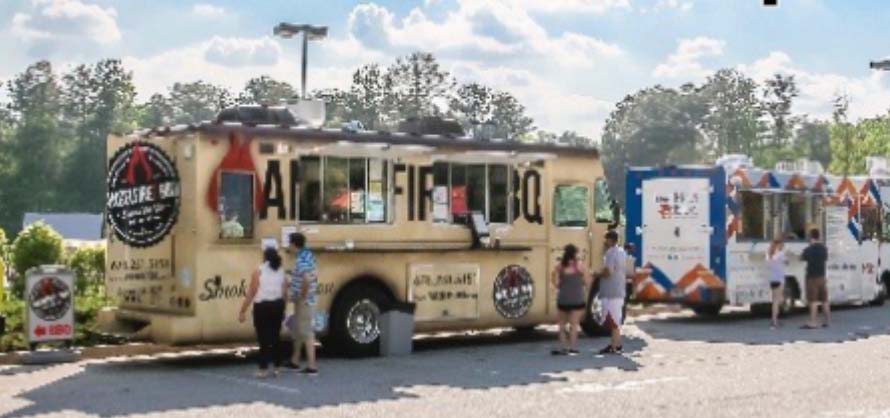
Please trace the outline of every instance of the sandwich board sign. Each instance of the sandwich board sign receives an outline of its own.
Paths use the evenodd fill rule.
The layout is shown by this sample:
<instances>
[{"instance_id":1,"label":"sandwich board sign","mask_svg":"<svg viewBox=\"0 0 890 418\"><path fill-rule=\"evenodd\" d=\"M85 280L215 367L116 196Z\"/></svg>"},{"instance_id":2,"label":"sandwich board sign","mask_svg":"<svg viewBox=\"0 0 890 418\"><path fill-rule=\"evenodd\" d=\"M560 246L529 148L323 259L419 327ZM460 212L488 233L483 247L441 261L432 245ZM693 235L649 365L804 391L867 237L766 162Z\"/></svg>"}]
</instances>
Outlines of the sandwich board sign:
<instances>
[{"instance_id":1,"label":"sandwich board sign","mask_svg":"<svg viewBox=\"0 0 890 418\"><path fill-rule=\"evenodd\" d=\"M26 281L25 296L26 302L25 311L27 338L28 345L33 349L37 343L60 341L71 342L74 338L74 273L63 266L40 266L30 269L26 274Z\"/></svg>"}]
</instances>

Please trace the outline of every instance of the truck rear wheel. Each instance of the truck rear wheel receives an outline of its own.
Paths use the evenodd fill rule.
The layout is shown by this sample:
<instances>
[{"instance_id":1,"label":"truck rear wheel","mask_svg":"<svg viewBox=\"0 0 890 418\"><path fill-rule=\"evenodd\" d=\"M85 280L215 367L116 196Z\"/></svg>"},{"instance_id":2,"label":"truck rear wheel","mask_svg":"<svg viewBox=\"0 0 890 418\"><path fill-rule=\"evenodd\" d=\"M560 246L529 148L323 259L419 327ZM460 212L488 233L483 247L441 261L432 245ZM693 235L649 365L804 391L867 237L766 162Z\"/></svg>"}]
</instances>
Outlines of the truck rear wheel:
<instances>
[{"instance_id":1,"label":"truck rear wheel","mask_svg":"<svg viewBox=\"0 0 890 418\"><path fill-rule=\"evenodd\" d=\"M331 313L330 334L324 341L331 345L330 349L339 354L351 357L364 357L379 355L380 325L379 327L380 317L385 305L389 302L388 296L381 290L371 285L365 284L356 284L345 289L337 299Z\"/></svg>"},{"instance_id":2,"label":"truck rear wheel","mask_svg":"<svg viewBox=\"0 0 890 418\"><path fill-rule=\"evenodd\" d=\"M884 273L877 282L878 286L878 290L877 294L874 299L870 301L870 305L875 306L882 306L885 302L888 296L888 281L890 281L890 274Z\"/></svg>"}]
</instances>

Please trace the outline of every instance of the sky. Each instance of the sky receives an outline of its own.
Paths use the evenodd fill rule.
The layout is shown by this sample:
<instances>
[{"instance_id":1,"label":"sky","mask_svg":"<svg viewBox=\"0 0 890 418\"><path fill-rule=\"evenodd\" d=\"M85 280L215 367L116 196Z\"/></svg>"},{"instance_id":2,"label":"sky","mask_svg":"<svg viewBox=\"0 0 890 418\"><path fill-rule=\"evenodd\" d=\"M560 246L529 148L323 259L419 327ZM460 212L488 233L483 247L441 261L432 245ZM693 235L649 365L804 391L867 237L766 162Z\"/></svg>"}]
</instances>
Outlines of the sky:
<instances>
[{"instance_id":1,"label":"sky","mask_svg":"<svg viewBox=\"0 0 890 418\"><path fill-rule=\"evenodd\" d=\"M701 82L719 68L734 68L761 82L777 72L796 76L801 92L794 111L816 118L830 117L832 98L841 93L851 98L851 113L856 119L884 113L890 108L890 77L867 68L869 61L890 56L890 4L883 0L779 0L779 7L764 7L761 0L443 0L352 2L337 0L268 0L247 2L231 0L0 0L0 81L10 79L37 60L48 59L62 69L107 58L120 58L133 74L140 101L165 90L176 81L205 80L239 91L249 78L265 74L299 85L300 41L272 37L272 27L281 21L329 26L329 37L309 45L309 89L348 86L351 73L362 64L374 62L387 65L400 56L419 50L433 53L459 82L481 82L516 95L541 129L557 132L571 130L597 138L616 102L639 89L658 84L674 87L687 82Z\"/></svg>"}]
</instances>

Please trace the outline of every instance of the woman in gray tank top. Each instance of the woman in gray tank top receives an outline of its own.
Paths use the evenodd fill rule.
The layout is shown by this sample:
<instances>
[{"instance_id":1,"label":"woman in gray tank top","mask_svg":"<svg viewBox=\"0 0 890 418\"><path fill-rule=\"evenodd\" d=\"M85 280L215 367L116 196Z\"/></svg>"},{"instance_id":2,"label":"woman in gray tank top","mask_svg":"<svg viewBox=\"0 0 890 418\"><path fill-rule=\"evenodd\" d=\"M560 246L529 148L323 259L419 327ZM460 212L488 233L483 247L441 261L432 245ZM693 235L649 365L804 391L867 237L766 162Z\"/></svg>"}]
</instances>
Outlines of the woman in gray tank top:
<instances>
[{"instance_id":1,"label":"woman in gray tank top","mask_svg":"<svg viewBox=\"0 0 890 418\"><path fill-rule=\"evenodd\" d=\"M560 348L552 350L551 355L578 355L577 342L581 318L586 307L587 289L590 283L590 277L579 264L577 260L577 247L569 243L564 249L564 253L559 264L552 273L551 279L553 287L557 290L557 298L559 333Z\"/></svg>"}]
</instances>

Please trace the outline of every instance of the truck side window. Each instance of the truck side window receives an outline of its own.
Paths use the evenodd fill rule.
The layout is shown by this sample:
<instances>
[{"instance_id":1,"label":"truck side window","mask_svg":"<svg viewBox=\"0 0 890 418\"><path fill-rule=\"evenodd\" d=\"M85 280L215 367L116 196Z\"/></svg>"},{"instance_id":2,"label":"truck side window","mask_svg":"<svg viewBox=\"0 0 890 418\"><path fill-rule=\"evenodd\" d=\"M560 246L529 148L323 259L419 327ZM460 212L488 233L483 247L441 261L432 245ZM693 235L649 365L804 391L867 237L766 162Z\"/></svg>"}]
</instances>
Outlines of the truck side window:
<instances>
[{"instance_id":1,"label":"truck side window","mask_svg":"<svg viewBox=\"0 0 890 418\"><path fill-rule=\"evenodd\" d=\"M305 156L300 158L299 171L299 220L304 221L321 221L321 161L320 157L314 156Z\"/></svg>"},{"instance_id":2,"label":"truck side window","mask_svg":"<svg viewBox=\"0 0 890 418\"><path fill-rule=\"evenodd\" d=\"M603 177L596 180L594 188L594 218L597 223L612 223L613 221L612 199L607 182Z\"/></svg>"},{"instance_id":3,"label":"truck side window","mask_svg":"<svg viewBox=\"0 0 890 418\"><path fill-rule=\"evenodd\" d=\"M565 185L560 185L555 187L554 196L554 225L558 227L586 227L588 224L589 205L588 190L587 186Z\"/></svg>"},{"instance_id":4,"label":"truck side window","mask_svg":"<svg viewBox=\"0 0 890 418\"><path fill-rule=\"evenodd\" d=\"M249 238L253 236L254 204L254 173L247 173L227 171L221 171L220 176L219 211L220 217L220 237L226 239Z\"/></svg>"}]
</instances>

